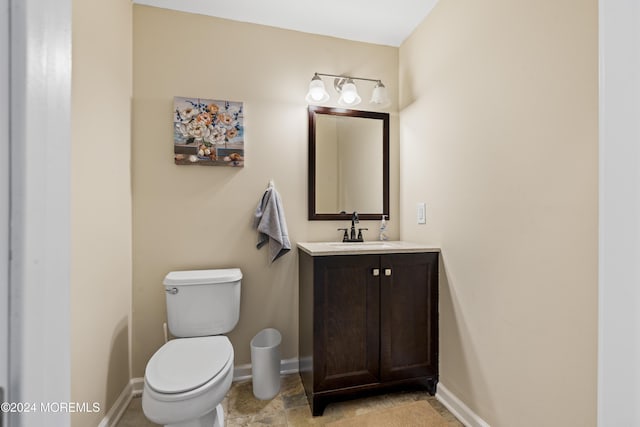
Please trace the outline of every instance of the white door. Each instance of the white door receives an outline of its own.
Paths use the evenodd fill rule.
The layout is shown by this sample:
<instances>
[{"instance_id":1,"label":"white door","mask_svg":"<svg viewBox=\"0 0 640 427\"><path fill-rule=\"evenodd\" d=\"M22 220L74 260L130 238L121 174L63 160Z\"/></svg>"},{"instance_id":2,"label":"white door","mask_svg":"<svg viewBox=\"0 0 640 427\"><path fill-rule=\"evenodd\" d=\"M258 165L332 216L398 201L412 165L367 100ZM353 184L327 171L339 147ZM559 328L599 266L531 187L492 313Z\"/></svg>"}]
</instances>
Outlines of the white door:
<instances>
[{"instance_id":1,"label":"white door","mask_svg":"<svg viewBox=\"0 0 640 427\"><path fill-rule=\"evenodd\" d=\"M8 94L9 84L9 0L0 0L0 403L6 400L8 365L8 300L9 264L9 173L9 98ZM7 425L4 413L0 411L0 427Z\"/></svg>"}]
</instances>

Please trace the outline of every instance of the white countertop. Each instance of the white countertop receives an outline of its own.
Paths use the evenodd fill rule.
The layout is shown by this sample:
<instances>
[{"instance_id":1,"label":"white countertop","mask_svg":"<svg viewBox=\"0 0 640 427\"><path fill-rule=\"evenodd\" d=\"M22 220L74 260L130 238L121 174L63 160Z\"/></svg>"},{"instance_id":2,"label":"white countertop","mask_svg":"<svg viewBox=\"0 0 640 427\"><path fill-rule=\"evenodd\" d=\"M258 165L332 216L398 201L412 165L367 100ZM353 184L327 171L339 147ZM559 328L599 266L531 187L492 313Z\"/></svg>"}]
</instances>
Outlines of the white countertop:
<instances>
[{"instance_id":1,"label":"white countertop","mask_svg":"<svg viewBox=\"0 0 640 427\"><path fill-rule=\"evenodd\" d=\"M298 248L312 256L347 255L374 254L405 253L440 252L440 248L433 246L424 244L402 241L369 241L365 242L297 242Z\"/></svg>"}]
</instances>

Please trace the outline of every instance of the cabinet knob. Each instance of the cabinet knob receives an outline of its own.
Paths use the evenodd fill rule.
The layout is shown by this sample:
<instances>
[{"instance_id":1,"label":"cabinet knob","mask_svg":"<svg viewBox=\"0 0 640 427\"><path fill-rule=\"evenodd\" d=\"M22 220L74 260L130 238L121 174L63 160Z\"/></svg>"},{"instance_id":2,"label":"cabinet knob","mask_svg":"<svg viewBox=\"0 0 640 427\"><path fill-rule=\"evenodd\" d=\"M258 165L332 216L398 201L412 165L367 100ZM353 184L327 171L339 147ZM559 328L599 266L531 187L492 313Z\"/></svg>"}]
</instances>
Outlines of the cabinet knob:
<instances>
[{"instance_id":1,"label":"cabinet knob","mask_svg":"<svg viewBox=\"0 0 640 427\"><path fill-rule=\"evenodd\" d=\"M378 268L374 268L373 270L372 268L372 275L376 277L380 275L380 270Z\"/></svg>"},{"instance_id":2,"label":"cabinet knob","mask_svg":"<svg viewBox=\"0 0 640 427\"><path fill-rule=\"evenodd\" d=\"M392 269L390 268L386 268L384 272L385 276L391 276L392 274Z\"/></svg>"}]
</instances>

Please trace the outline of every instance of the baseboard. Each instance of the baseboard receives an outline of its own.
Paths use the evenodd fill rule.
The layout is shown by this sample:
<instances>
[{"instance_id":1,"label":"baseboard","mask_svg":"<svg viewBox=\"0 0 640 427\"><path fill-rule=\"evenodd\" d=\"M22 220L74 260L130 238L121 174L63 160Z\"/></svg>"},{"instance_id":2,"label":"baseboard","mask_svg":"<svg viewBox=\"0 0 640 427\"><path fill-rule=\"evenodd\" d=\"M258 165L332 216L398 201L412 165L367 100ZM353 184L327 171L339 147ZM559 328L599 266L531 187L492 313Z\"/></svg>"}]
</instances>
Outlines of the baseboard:
<instances>
[{"instance_id":1,"label":"baseboard","mask_svg":"<svg viewBox=\"0 0 640 427\"><path fill-rule=\"evenodd\" d=\"M124 388L114 403L111 407L107 412L105 416L98 425L98 427L115 427L120 419L123 415L127 408L132 398L132 381L130 381Z\"/></svg>"},{"instance_id":2,"label":"baseboard","mask_svg":"<svg viewBox=\"0 0 640 427\"><path fill-rule=\"evenodd\" d=\"M439 382L437 386L436 398L461 422L467 427L490 427L490 425L475 413L456 396Z\"/></svg>"},{"instance_id":3,"label":"baseboard","mask_svg":"<svg viewBox=\"0 0 640 427\"><path fill-rule=\"evenodd\" d=\"M141 397L144 386L144 379L142 378L134 378L129 381L131 382L130 383L132 388L131 393L132 393L132 397Z\"/></svg>"},{"instance_id":4,"label":"baseboard","mask_svg":"<svg viewBox=\"0 0 640 427\"><path fill-rule=\"evenodd\" d=\"M240 365L235 367L234 372L233 381L238 381L247 380L252 378L251 364L246 364L244 365ZM298 358L287 359L281 360L281 364L280 371L281 374L288 374L295 373L299 372L299 363Z\"/></svg>"}]
</instances>

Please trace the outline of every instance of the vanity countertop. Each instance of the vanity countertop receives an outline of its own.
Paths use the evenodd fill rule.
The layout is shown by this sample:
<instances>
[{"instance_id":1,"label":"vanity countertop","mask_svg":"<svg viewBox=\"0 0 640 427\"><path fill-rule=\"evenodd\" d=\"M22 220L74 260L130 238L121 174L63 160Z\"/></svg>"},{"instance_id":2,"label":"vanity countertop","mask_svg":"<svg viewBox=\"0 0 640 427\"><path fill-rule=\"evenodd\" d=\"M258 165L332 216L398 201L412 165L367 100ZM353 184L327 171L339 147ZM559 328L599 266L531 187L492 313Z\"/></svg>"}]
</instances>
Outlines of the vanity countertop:
<instances>
[{"instance_id":1,"label":"vanity countertop","mask_svg":"<svg viewBox=\"0 0 640 427\"><path fill-rule=\"evenodd\" d=\"M369 241L365 242L297 242L298 248L312 256L349 255L372 254L405 253L440 252L440 248L431 245L402 241Z\"/></svg>"}]
</instances>

